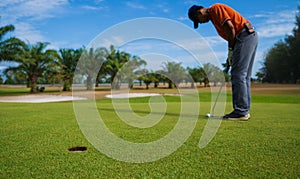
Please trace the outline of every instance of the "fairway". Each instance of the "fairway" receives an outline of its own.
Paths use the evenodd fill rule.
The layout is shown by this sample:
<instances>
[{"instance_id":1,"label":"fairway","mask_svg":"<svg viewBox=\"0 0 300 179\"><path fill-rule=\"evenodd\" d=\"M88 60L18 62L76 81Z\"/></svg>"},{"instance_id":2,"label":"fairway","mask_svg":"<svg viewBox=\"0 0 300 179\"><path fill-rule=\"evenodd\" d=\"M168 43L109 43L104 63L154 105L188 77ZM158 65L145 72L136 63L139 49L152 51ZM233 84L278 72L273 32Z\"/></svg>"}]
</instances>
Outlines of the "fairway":
<instances>
[{"instance_id":1,"label":"fairway","mask_svg":"<svg viewBox=\"0 0 300 179\"><path fill-rule=\"evenodd\" d=\"M1 158L0 167L0 178L136 178L259 178L300 178L300 117L300 86L294 86L288 89L279 88L274 90L274 86L267 86L263 89L254 85L253 94L253 100L250 120L246 122L223 121L215 137L204 149L197 147L207 120L204 115L210 110L210 93L206 90L199 90L200 102L200 114L196 126L188 140L176 151L170 155L154 162L138 164L121 162L113 159L103 154L93 147L86 139L79 128L75 116L72 102L61 102L36 104L20 103L0 103L0 133L1 143L0 154ZM168 134L177 123L180 112L180 96L166 96L167 106L166 114L158 124L150 128L142 129L130 126L121 121L114 110L111 99L98 99L96 103L97 108L107 127L116 135L128 141L143 143L154 141ZM151 111L148 102L150 97L130 99L130 105L137 115L146 116ZM68 152L69 147L84 146L88 149L82 152ZM228 94L228 102L226 106L226 113L231 111L231 103L230 94ZM23 94L22 90L17 89L17 94ZM160 152L159 147L156 152Z\"/></svg>"}]
</instances>

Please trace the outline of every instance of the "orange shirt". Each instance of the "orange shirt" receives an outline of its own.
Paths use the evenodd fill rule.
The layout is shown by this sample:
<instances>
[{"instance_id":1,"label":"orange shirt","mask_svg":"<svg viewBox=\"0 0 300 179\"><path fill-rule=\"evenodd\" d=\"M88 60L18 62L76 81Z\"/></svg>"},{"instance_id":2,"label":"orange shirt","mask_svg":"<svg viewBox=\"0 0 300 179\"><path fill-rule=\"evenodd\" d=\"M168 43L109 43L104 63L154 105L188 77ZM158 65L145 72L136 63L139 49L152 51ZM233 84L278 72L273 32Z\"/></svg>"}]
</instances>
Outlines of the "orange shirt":
<instances>
[{"instance_id":1,"label":"orange shirt","mask_svg":"<svg viewBox=\"0 0 300 179\"><path fill-rule=\"evenodd\" d=\"M211 19L210 19L215 27L219 35L223 38L228 41L227 37L225 33L224 24L225 24L227 20L230 20L232 22L235 29L236 34L239 34L244 28L244 24L250 21L241 16L238 12L234 10L230 7L226 5L217 3L219 4L217 4L212 5L209 9L209 14Z\"/></svg>"}]
</instances>

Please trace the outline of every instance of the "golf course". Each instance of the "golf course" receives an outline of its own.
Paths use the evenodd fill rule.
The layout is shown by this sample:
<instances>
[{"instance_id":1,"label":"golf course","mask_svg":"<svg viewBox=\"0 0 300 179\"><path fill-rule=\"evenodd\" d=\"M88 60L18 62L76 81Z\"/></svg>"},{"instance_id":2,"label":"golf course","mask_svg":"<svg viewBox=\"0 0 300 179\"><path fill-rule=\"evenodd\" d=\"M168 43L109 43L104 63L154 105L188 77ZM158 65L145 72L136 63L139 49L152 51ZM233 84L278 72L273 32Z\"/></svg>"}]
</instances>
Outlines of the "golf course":
<instances>
[{"instance_id":1,"label":"golf course","mask_svg":"<svg viewBox=\"0 0 300 179\"><path fill-rule=\"evenodd\" d=\"M85 137L79 127L75 115L72 101L31 103L19 102L0 102L0 133L1 143L0 154L1 158L0 167L0 178L300 178L300 172L300 89L300 85L268 84L252 84L252 95L251 119L247 121L223 121L211 142L204 148L198 147L203 130L208 120L204 115L210 111L212 101L209 87L198 88L200 105L200 113L197 120L196 126L186 142L173 153L156 161L143 163L131 163L119 161L109 157L96 149ZM121 121L115 111L111 99L105 98L105 94L110 94L110 89L99 89L95 92L97 109L108 129L117 136L125 140L138 143L145 143L157 140L168 134L176 124L180 115L181 96L163 96L167 104L166 112L162 119L154 126L149 128L139 128L128 125ZM150 97L130 98L130 105L137 115L145 116L150 112L149 101ZM0 90L0 99L29 95L29 88L1 85ZM129 92L142 93L157 93L172 94L176 93L177 89L158 89L150 88L149 90L143 89L136 89ZM73 95L69 92L61 92L55 88L47 88L42 95ZM226 113L231 112L232 108L230 84L227 93ZM86 150L79 152L69 151L69 149L77 146L86 147ZM155 152L159 153L161 149L157 148ZM122 151L122 147L116 150Z\"/></svg>"}]
</instances>

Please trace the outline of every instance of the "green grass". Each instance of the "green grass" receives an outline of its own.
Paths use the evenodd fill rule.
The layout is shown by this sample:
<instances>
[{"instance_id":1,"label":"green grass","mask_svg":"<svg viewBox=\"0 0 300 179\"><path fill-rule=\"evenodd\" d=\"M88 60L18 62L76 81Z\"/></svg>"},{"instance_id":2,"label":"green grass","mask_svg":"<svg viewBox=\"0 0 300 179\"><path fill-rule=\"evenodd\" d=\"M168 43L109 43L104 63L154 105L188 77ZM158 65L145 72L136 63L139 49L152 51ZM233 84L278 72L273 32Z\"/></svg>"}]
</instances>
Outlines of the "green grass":
<instances>
[{"instance_id":1,"label":"green grass","mask_svg":"<svg viewBox=\"0 0 300 179\"><path fill-rule=\"evenodd\" d=\"M15 86L11 85L9 86L4 85L0 85L0 97L3 96L12 96L25 95L30 94L30 88L28 88L24 86ZM44 93L56 93L60 92L58 87L46 87Z\"/></svg>"},{"instance_id":2,"label":"green grass","mask_svg":"<svg viewBox=\"0 0 300 179\"><path fill-rule=\"evenodd\" d=\"M272 94L254 94L252 98L253 102L258 103L287 103L296 104L300 104L300 95L299 93L297 94L286 94L282 95Z\"/></svg>"},{"instance_id":3,"label":"green grass","mask_svg":"<svg viewBox=\"0 0 300 179\"><path fill-rule=\"evenodd\" d=\"M0 96L14 96L28 94L30 90L29 88L21 87L1 87L0 85Z\"/></svg>"},{"instance_id":4,"label":"green grass","mask_svg":"<svg viewBox=\"0 0 300 179\"><path fill-rule=\"evenodd\" d=\"M72 102L32 104L22 103L0 103L0 136L1 142L0 155L1 159L0 166L0 178L115 178L240 178L300 178L300 122L299 118L300 110L299 98L300 94L271 94L253 94L252 117L249 122L239 122L223 121L216 135L209 145L202 149L197 146L207 119L203 116L209 111L210 105L209 101L210 95L207 91L200 94L200 95L200 116L195 129L187 141L177 151L166 157L151 163L136 164L117 161L108 157L97 150L85 139L78 126L74 114ZM111 100L105 99L97 100L97 106L103 119L110 130L118 136L130 141L139 142L147 142L156 140L167 134L173 127L177 121L180 110L180 98L167 96L168 106L166 116L155 126L148 129L140 129L129 126L120 121L112 108ZM149 113L148 98L138 98L130 100L131 105L138 115L144 116ZM88 146L88 151L73 153L67 150L70 146ZM230 94L228 95L227 113L231 111Z\"/></svg>"}]
</instances>

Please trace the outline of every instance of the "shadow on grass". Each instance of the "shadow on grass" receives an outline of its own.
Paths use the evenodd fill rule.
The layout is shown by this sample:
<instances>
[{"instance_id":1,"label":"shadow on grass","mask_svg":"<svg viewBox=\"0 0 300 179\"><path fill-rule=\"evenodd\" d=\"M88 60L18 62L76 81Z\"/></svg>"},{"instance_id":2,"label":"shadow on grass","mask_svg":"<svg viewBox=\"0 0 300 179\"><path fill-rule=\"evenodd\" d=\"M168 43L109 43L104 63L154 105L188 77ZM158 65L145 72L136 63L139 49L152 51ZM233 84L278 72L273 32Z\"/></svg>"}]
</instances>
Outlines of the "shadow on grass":
<instances>
[{"instance_id":1,"label":"shadow on grass","mask_svg":"<svg viewBox=\"0 0 300 179\"><path fill-rule=\"evenodd\" d=\"M130 110L120 109L104 108L98 108L98 109L100 112L103 111L113 112L116 113L116 111L128 113L132 113L133 112L137 114L143 114L143 116L145 116L151 113L152 114L160 115L162 114L168 116L177 117L179 118L180 116L188 118L193 118L197 117L199 119L204 119L207 117L204 115L197 114L199 115L191 114L182 114L166 112L165 113L157 112L151 112L143 110Z\"/></svg>"}]
</instances>

